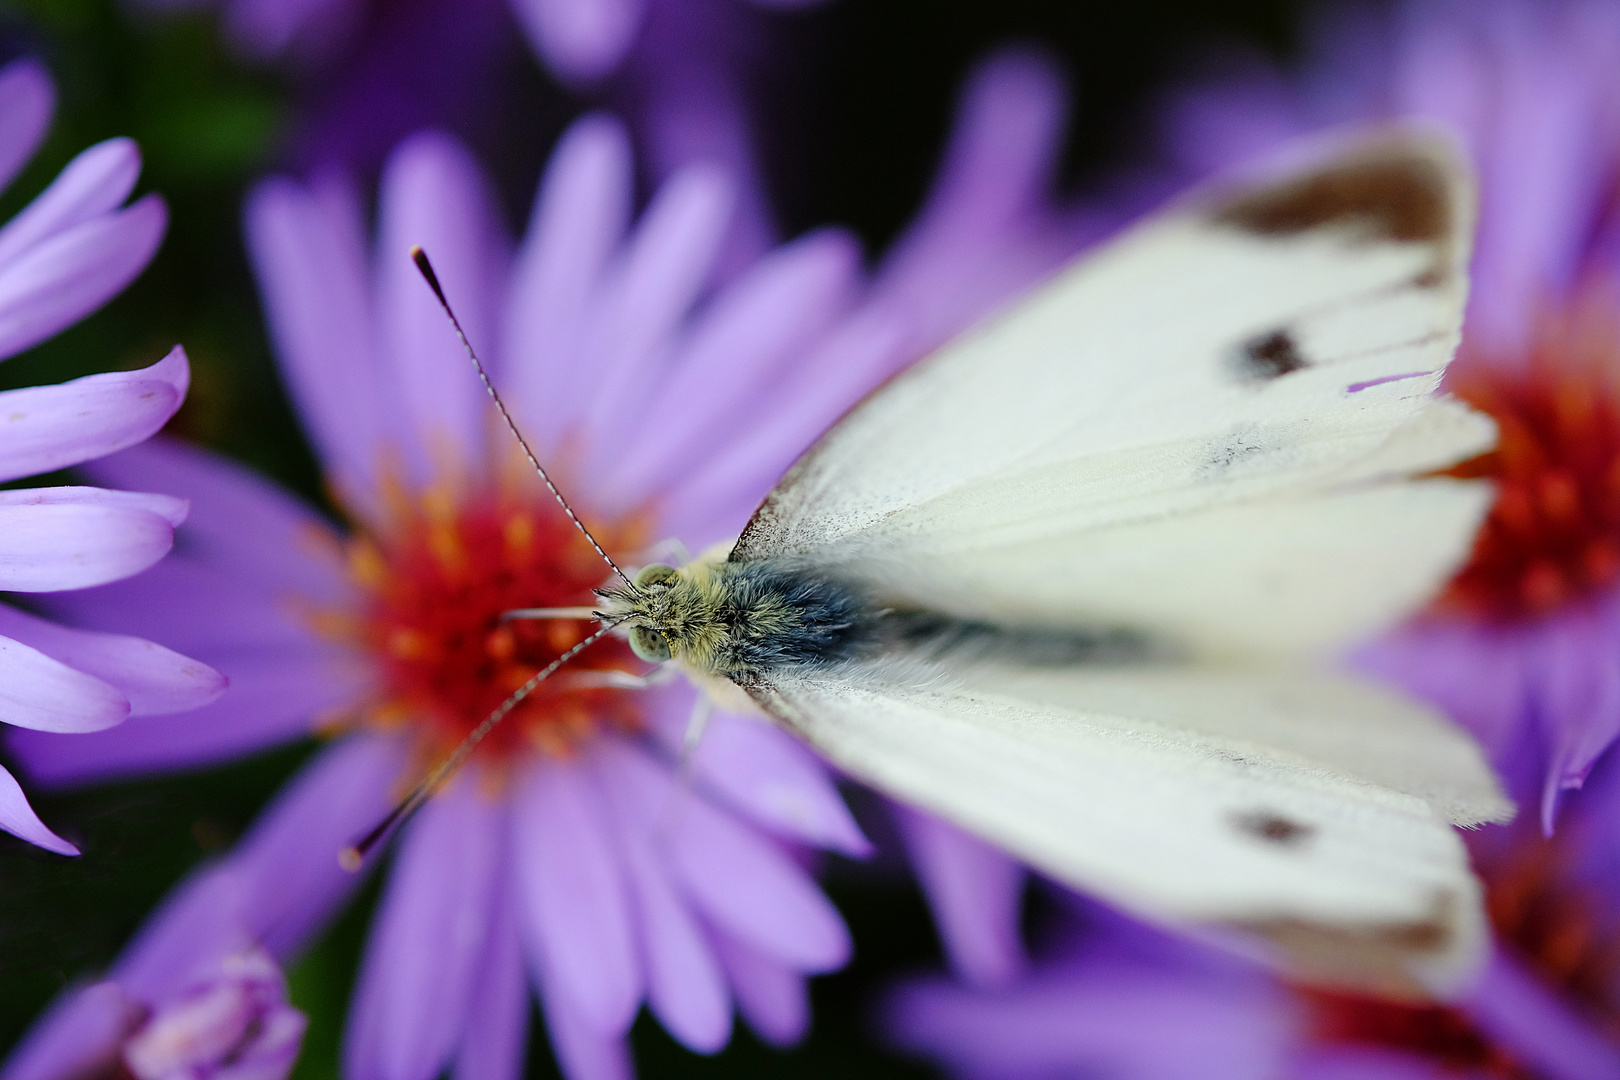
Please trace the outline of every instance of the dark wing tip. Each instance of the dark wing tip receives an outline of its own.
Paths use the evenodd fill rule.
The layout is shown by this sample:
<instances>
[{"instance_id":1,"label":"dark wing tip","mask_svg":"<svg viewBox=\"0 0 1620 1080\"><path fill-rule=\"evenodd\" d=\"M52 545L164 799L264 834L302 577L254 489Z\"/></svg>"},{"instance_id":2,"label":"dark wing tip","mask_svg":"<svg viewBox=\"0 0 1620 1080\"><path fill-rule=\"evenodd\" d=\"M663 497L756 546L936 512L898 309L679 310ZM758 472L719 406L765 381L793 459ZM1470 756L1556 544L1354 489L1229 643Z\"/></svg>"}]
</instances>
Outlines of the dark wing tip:
<instances>
[{"instance_id":1,"label":"dark wing tip","mask_svg":"<svg viewBox=\"0 0 1620 1080\"><path fill-rule=\"evenodd\" d=\"M1458 178L1467 174L1460 163L1439 139L1410 133L1394 133L1371 138L1321 163L1280 180L1251 187L1216 199L1208 212L1215 223L1263 236L1286 236L1321 228L1350 228L1371 239L1447 246L1457 233L1464 208Z\"/></svg>"}]
</instances>

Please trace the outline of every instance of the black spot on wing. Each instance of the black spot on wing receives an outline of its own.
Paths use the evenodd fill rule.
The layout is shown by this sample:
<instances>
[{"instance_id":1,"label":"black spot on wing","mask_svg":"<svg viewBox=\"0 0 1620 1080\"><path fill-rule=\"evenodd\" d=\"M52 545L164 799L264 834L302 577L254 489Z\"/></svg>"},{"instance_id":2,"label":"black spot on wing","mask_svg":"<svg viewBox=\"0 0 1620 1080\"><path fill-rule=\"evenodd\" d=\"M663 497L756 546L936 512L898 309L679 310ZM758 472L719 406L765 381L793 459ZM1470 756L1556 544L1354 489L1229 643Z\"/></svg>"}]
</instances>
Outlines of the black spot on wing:
<instances>
[{"instance_id":1,"label":"black spot on wing","mask_svg":"<svg viewBox=\"0 0 1620 1080\"><path fill-rule=\"evenodd\" d=\"M1447 172L1431 154L1408 145L1399 145L1342 160L1296 178L1231 196L1215 205L1211 218L1218 223L1262 236L1286 236L1320 228L1349 227L1361 230L1367 238L1444 245L1452 238L1454 206Z\"/></svg>"},{"instance_id":2,"label":"black spot on wing","mask_svg":"<svg viewBox=\"0 0 1620 1080\"><path fill-rule=\"evenodd\" d=\"M1244 835L1279 848L1297 848L1309 841L1316 831L1314 827L1288 818L1269 810L1254 810L1234 814L1230 819L1235 828Z\"/></svg>"},{"instance_id":3,"label":"black spot on wing","mask_svg":"<svg viewBox=\"0 0 1620 1080\"><path fill-rule=\"evenodd\" d=\"M1246 382L1269 381L1309 366L1295 339L1287 329L1279 328L1250 338L1235 349L1229 359L1239 379Z\"/></svg>"}]
</instances>

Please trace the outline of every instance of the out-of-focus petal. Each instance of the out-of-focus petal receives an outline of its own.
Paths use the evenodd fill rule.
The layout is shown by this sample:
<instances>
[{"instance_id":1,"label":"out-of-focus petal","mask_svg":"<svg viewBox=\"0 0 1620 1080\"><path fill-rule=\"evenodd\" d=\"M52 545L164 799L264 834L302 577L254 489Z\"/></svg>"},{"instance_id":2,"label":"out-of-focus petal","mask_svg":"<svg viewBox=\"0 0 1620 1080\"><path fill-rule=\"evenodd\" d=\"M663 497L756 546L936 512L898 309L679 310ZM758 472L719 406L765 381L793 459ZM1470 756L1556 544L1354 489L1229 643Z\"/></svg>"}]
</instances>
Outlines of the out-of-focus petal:
<instances>
[{"instance_id":1,"label":"out-of-focus petal","mask_svg":"<svg viewBox=\"0 0 1620 1080\"><path fill-rule=\"evenodd\" d=\"M12 260L43 240L117 208L132 191L141 169L141 157L137 145L129 138L113 138L82 151L68 164L48 188L0 229L0 266Z\"/></svg>"},{"instance_id":2,"label":"out-of-focus petal","mask_svg":"<svg viewBox=\"0 0 1620 1080\"><path fill-rule=\"evenodd\" d=\"M251 570L256 585L265 591L294 591L303 600L327 604L352 597L341 561L336 532L324 519L282 489L240 465L196 447L160 437L89 465L84 471L99 482L116 488L165 491L186 498L192 506L181 535L187 558L206 561L238 574Z\"/></svg>"},{"instance_id":3,"label":"out-of-focus petal","mask_svg":"<svg viewBox=\"0 0 1620 1080\"><path fill-rule=\"evenodd\" d=\"M1466 1003L1466 1010L1485 1032L1542 1076L1552 1080L1605 1080L1620 1074L1620 1050L1599 1035L1591 1025L1509 957L1498 949Z\"/></svg>"},{"instance_id":4,"label":"out-of-focus petal","mask_svg":"<svg viewBox=\"0 0 1620 1080\"><path fill-rule=\"evenodd\" d=\"M41 241L0 269L0 358L12 356L60 331L95 310L120 291L144 269L160 243L168 222L164 201L155 194L144 197L121 211L98 216Z\"/></svg>"},{"instance_id":5,"label":"out-of-focus petal","mask_svg":"<svg viewBox=\"0 0 1620 1080\"><path fill-rule=\"evenodd\" d=\"M64 1078L103 1075L116 1067L120 1047L125 1034L139 1022L143 1010L115 983L105 982L66 990L36 1022L0 1068L7 1080L60 1080Z\"/></svg>"},{"instance_id":6,"label":"out-of-focus petal","mask_svg":"<svg viewBox=\"0 0 1620 1080\"><path fill-rule=\"evenodd\" d=\"M41 731L61 733L99 732L122 722L130 714L130 701L119 689L10 637L0 637L0 723ZM14 609L5 608L8 616Z\"/></svg>"},{"instance_id":7,"label":"out-of-focus petal","mask_svg":"<svg viewBox=\"0 0 1620 1080\"><path fill-rule=\"evenodd\" d=\"M621 446L608 486L633 502L644 500L693 468L727 438L729 425L780 375L783 365L799 357L850 303L859 273L859 248L851 236L827 229L777 249L717 297L696 323L674 359L672 372L623 401L626 426L637 434Z\"/></svg>"},{"instance_id":8,"label":"out-of-focus petal","mask_svg":"<svg viewBox=\"0 0 1620 1080\"><path fill-rule=\"evenodd\" d=\"M624 1035L603 1034L593 1022L576 1011L576 1005L563 988L551 983L542 974L541 983L544 1017L554 1055L566 1080L633 1080L634 1072Z\"/></svg>"},{"instance_id":9,"label":"out-of-focus petal","mask_svg":"<svg viewBox=\"0 0 1620 1080\"><path fill-rule=\"evenodd\" d=\"M5 188L34 154L48 129L55 102L54 86L44 66L34 59L24 58L13 62L0 69L0 189Z\"/></svg>"},{"instance_id":10,"label":"out-of-focus petal","mask_svg":"<svg viewBox=\"0 0 1620 1080\"><path fill-rule=\"evenodd\" d=\"M272 954L283 959L300 948L364 879L339 867L338 853L372 828L390 808L408 759L401 741L369 734L351 737L326 749L279 795L239 845L231 861L242 875L248 893L245 922Z\"/></svg>"},{"instance_id":11,"label":"out-of-focus petal","mask_svg":"<svg viewBox=\"0 0 1620 1080\"><path fill-rule=\"evenodd\" d=\"M714 716L689 759L691 771L704 789L774 833L857 857L868 855L873 848L849 812L827 770L811 752L791 736L758 718ZM673 755L681 750L690 713L690 696L673 694L648 716L655 733Z\"/></svg>"},{"instance_id":12,"label":"out-of-focus petal","mask_svg":"<svg viewBox=\"0 0 1620 1080\"><path fill-rule=\"evenodd\" d=\"M307 190L282 178L263 182L249 194L244 217L246 238L280 366L307 433L343 495L361 514L375 515L377 472L384 447L385 417L391 414L394 388L380 373L361 207L353 186L328 175Z\"/></svg>"},{"instance_id":13,"label":"out-of-focus petal","mask_svg":"<svg viewBox=\"0 0 1620 1080\"><path fill-rule=\"evenodd\" d=\"M476 976L466 1027L453 1070L454 1080L518 1080L522 1077L529 1019L529 1006L520 934L516 918L516 889L509 850L500 867L492 898L493 908L482 961Z\"/></svg>"},{"instance_id":14,"label":"out-of-focus petal","mask_svg":"<svg viewBox=\"0 0 1620 1080\"><path fill-rule=\"evenodd\" d=\"M720 970L702 930L669 879L667 871L652 851L653 838L647 833L633 807L622 805L622 795L615 799L618 786L610 780L603 784L615 812L611 814L635 909L651 1008L672 1035L691 1049L710 1054L725 1045L730 1035L730 1002ZM599 769L612 770L612 760L602 760Z\"/></svg>"},{"instance_id":15,"label":"out-of-focus petal","mask_svg":"<svg viewBox=\"0 0 1620 1080\"><path fill-rule=\"evenodd\" d=\"M449 1060L470 1021L469 1006L475 992L474 982L492 925L503 827L502 814L476 787L476 777L467 776L423 807L398 843L398 850L378 912L373 922L350 1012L344 1047L345 1076L355 1080L434 1080ZM505 944L515 951L516 938Z\"/></svg>"},{"instance_id":16,"label":"out-of-focus petal","mask_svg":"<svg viewBox=\"0 0 1620 1080\"><path fill-rule=\"evenodd\" d=\"M26 796L12 774L0 766L0 829L45 849L63 855L77 855L81 853L76 846L60 837L46 827L28 803Z\"/></svg>"},{"instance_id":17,"label":"out-of-focus petal","mask_svg":"<svg viewBox=\"0 0 1620 1080\"><path fill-rule=\"evenodd\" d=\"M615 118L595 113L575 123L560 140L538 190L527 234L515 265L506 310L501 374L507 400L536 447L555 449L568 421L576 414L592 373L577 361L577 352L593 294L629 222L633 184L631 153L627 133Z\"/></svg>"},{"instance_id":18,"label":"out-of-focus petal","mask_svg":"<svg viewBox=\"0 0 1620 1080\"><path fill-rule=\"evenodd\" d=\"M1023 973L1025 959L1021 939L1020 915L1025 875L1024 867L1002 851L940 819L900 804L892 804L911 859L929 902L941 940L956 974L971 984L984 987L1010 986Z\"/></svg>"},{"instance_id":19,"label":"out-of-focus petal","mask_svg":"<svg viewBox=\"0 0 1620 1080\"><path fill-rule=\"evenodd\" d=\"M172 544L172 526L165 517L147 510L95 504L72 503L64 504L0 505L0 591L41 592L86 588L136 574L167 554Z\"/></svg>"},{"instance_id":20,"label":"out-of-focus petal","mask_svg":"<svg viewBox=\"0 0 1620 1080\"><path fill-rule=\"evenodd\" d=\"M1285 1075L1295 1040L1292 1014L1263 977L1218 986L1146 964L1095 962L1069 965L1025 982L1011 992L984 993L938 979L910 983L891 997L884 1011L883 1030L897 1046L943 1060L966 1076L1037 1076L1072 1072L1130 1076L1142 1080L1240 1080Z\"/></svg>"},{"instance_id":21,"label":"out-of-focus petal","mask_svg":"<svg viewBox=\"0 0 1620 1080\"><path fill-rule=\"evenodd\" d=\"M722 931L711 929L710 936L736 998L740 1010L752 1029L767 1042L780 1048L799 1042L809 1029L810 1009L805 977L797 971Z\"/></svg>"},{"instance_id":22,"label":"out-of-focus petal","mask_svg":"<svg viewBox=\"0 0 1620 1080\"><path fill-rule=\"evenodd\" d=\"M67 738L22 731L9 732L7 744L25 767L32 782L60 787L146 774L160 774L226 760L308 735L336 709L358 700L364 688L361 675L334 668L320 653L278 655L221 660L221 674L230 681L230 692L206 706L171 715L140 717L107 731Z\"/></svg>"},{"instance_id":23,"label":"out-of-focus petal","mask_svg":"<svg viewBox=\"0 0 1620 1080\"><path fill-rule=\"evenodd\" d=\"M123 449L150 437L173 415L184 398L189 382L189 366L183 349L177 346L162 360L142 370L91 375L53 386L32 387L0 392L0 480L11 480L73 465Z\"/></svg>"},{"instance_id":24,"label":"out-of-focus petal","mask_svg":"<svg viewBox=\"0 0 1620 1080\"><path fill-rule=\"evenodd\" d=\"M643 16L644 0L515 0L514 7L533 47L551 70L566 82L577 84L590 83L607 75L619 66L635 37Z\"/></svg>"},{"instance_id":25,"label":"out-of-focus petal","mask_svg":"<svg viewBox=\"0 0 1620 1080\"><path fill-rule=\"evenodd\" d=\"M669 179L659 190L603 284L577 362L588 365L591 375L578 418L582 443L600 463L586 466L588 476L607 471L613 459L613 446L622 440L617 411L626 401L640 401L666 359L672 336L708 282L735 196L729 180L715 168L692 165Z\"/></svg>"},{"instance_id":26,"label":"out-of-focus petal","mask_svg":"<svg viewBox=\"0 0 1620 1080\"><path fill-rule=\"evenodd\" d=\"M668 837L658 847L685 895L711 922L766 954L804 971L828 971L846 963L851 947L848 932L835 909L804 872L781 849L738 820L718 810L697 792L678 788L669 770L649 759L641 750L621 744L602 747L602 754L613 766L603 772L603 782L612 783L621 804L639 816L639 828Z\"/></svg>"},{"instance_id":27,"label":"out-of-focus petal","mask_svg":"<svg viewBox=\"0 0 1620 1080\"><path fill-rule=\"evenodd\" d=\"M512 802L514 848L521 901L519 917L532 959L550 993L567 999L557 1006L602 1038L617 1038L627 1030L641 998L642 984L623 873L604 816L606 811L585 770L577 764L541 761L515 782L521 785Z\"/></svg>"},{"instance_id":28,"label":"out-of-focus petal","mask_svg":"<svg viewBox=\"0 0 1620 1080\"><path fill-rule=\"evenodd\" d=\"M243 920L251 885L228 864L202 868L173 890L125 949L112 974L119 984L136 999L150 1004L175 994L216 973L222 956L249 948L255 943Z\"/></svg>"},{"instance_id":29,"label":"out-of-focus petal","mask_svg":"<svg viewBox=\"0 0 1620 1080\"><path fill-rule=\"evenodd\" d=\"M390 156L381 181L379 234L375 265L383 369L397 386L403 412L395 422L399 447L414 460L420 480L442 477L446 454L481 456L490 405L449 322L408 254L414 245L427 251L444 291L475 350L497 364L496 306L504 292L504 257L492 196L475 161L461 145L444 134L429 132L407 139Z\"/></svg>"}]
</instances>

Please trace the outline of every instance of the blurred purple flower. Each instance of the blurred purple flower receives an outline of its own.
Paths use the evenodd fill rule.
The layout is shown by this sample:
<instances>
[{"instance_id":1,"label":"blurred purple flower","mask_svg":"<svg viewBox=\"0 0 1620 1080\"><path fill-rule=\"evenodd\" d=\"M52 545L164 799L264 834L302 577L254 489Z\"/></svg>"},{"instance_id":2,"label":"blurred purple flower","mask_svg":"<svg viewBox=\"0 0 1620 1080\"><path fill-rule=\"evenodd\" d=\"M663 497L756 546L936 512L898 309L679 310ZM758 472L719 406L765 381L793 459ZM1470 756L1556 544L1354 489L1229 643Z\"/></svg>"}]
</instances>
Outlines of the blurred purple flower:
<instances>
[{"instance_id":1,"label":"blurred purple flower","mask_svg":"<svg viewBox=\"0 0 1620 1080\"><path fill-rule=\"evenodd\" d=\"M713 40L717 33L724 34L723 23L734 16L726 8L744 0L724 0L719 5L703 0L510 0L538 56L562 82L586 86L612 75L625 63L639 37L648 38L683 25L698 32L697 39ZM759 8L783 10L809 8L823 0L750 0Z\"/></svg>"},{"instance_id":2,"label":"blurred purple flower","mask_svg":"<svg viewBox=\"0 0 1620 1080\"><path fill-rule=\"evenodd\" d=\"M595 531L625 559L644 559L665 534L704 546L737 534L765 490L813 435L892 364L896 334L884 318L850 318L859 283L858 249L843 233L820 231L774 251L725 290L706 289L733 195L720 171L694 167L671 178L633 225L631 152L619 124L597 116L576 123L553 154L525 241L512 258L477 167L458 143L432 133L406 141L383 170L377 255L368 259L358 197L339 180L265 182L250 198L246 228L284 376L356 532L345 538L287 496L231 464L173 444L146 446L101 463L97 475L161 485L193 498L184 550L145 578L64 599L64 609L192 649L232 676L238 692L221 706L96 736L80 748L54 737L19 738L13 747L39 778L56 784L200 765L320 731L342 732L229 861L255 900L247 925L279 957L306 941L354 885L336 870L335 854L513 689L586 633L575 622L502 622L510 608L588 603L606 571L516 455L407 251L421 243L514 411ZM572 1078L627 1074L624 1034L643 1000L678 1040L703 1052L728 1039L733 1001L767 1041L793 1042L807 1025L804 975L839 967L849 955L848 931L805 869L810 844L859 855L868 847L819 763L787 735L752 718L717 716L681 778L674 761L695 697L688 686L635 687L637 664L617 639L599 643L522 705L403 832L359 976L344 1051L350 1080L429 1080L450 1064L464 1077L511 1077L520 1069L527 1015L523 960L543 1001L554 1048Z\"/></svg>"},{"instance_id":3,"label":"blurred purple flower","mask_svg":"<svg viewBox=\"0 0 1620 1080\"><path fill-rule=\"evenodd\" d=\"M7 1080L112 1080L120 1076L143 1080L284 1080L295 1062L307 1022L304 1015L289 1005L282 972L245 929L246 900L241 879L227 870L206 870L181 888L130 947L104 981L65 992L7 1060L0 1074Z\"/></svg>"},{"instance_id":4,"label":"blurred purple flower","mask_svg":"<svg viewBox=\"0 0 1620 1080\"><path fill-rule=\"evenodd\" d=\"M1029 976L1010 990L976 989L938 977L912 980L896 989L884 1007L884 1029L896 1046L937 1060L965 1080L1033 1080L1076 1075L1138 1080L1240 1080L1285 1076L1301 1080L1442 1080L1461 1076L1510 1080L1600 1080L1620 1074L1620 838L1613 827L1620 814L1620 761L1606 759L1594 772L1586 794L1569 809L1557 838L1548 841L1532 823L1481 833L1474 839L1498 943L1495 957L1467 998L1451 1007L1406 1003L1291 987L1258 968L1208 947L1162 934L1070 894L1061 895L1059 922Z\"/></svg>"},{"instance_id":5,"label":"blurred purple flower","mask_svg":"<svg viewBox=\"0 0 1620 1080\"><path fill-rule=\"evenodd\" d=\"M152 194L124 207L140 170L139 152L128 139L113 139L85 150L38 197L0 229L0 359L9 358L56 334L104 304L146 266L167 224L164 203ZM211 700L224 686L216 672L144 640L64 628L0 603L0 722L58 734L100 731L127 717L187 709ZM0 490L0 590L35 594L82 588L137 574L169 552L173 528L185 518L186 503L170 496L79 487ZM185 355L180 349L146 370L93 375L60 385L0 392L0 409L8 418L0 446L0 480L7 481L72 466L140 442L164 425L182 401L189 378ZM10 183L39 147L53 111L54 89L43 66L23 59L0 69L0 188ZM11 774L0 767L0 828L57 853L77 855L77 848L44 827Z\"/></svg>"},{"instance_id":6,"label":"blurred purple flower","mask_svg":"<svg viewBox=\"0 0 1620 1080\"><path fill-rule=\"evenodd\" d=\"M1503 432L1502 449L1474 469L1497 480L1502 492L1473 557L1438 608L1366 652L1360 662L1438 703L1479 735L1517 795L1539 808L1544 829L1552 830L1562 792L1577 787L1620 729L1620 410L1620 5L1600 0L1413 0L1390 9L1330 6L1317 21L1300 77L1290 79L1251 57L1228 57L1215 77L1166 98L1165 150L1183 178L1220 167L1304 130L1367 118L1416 117L1438 121L1462 137L1480 173L1481 212L1464 344L1451 381L1454 389L1497 417Z\"/></svg>"}]
</instances>

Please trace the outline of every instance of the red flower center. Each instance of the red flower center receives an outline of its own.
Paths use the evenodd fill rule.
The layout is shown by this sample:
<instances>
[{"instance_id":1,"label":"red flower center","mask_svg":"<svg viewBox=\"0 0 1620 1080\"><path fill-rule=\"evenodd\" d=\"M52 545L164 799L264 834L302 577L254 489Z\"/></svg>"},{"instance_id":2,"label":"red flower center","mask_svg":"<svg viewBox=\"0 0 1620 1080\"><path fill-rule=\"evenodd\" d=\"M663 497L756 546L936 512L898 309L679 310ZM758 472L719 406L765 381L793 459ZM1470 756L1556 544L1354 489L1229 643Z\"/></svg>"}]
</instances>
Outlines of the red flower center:
<instances>
[{"instance_id":1,"label":"red flower center","mask_svg":"<svg viewBox=\"0 0 1620 1080\"><path fill-rule=\"evenodd\" d=\"M437 489L399 506L385 535L360 537L350 542L347 563L367 597L347 636L370 656L382 675L385 696L371 707L366 718L380 728L414 728L427 755L441 758L521 685L598 627L585 619L503 620L504 613L520 608L590 606L607 574L604 563L544 491L487 491L454 498ZM603 726L633 730L640 721L627 692L604 685L604 674L641 669L626 643L610 637L590 647L528 696L479 746L477 756L490 761L533 750L565 756ZM594 534L610 549L634 550L643 538L640 521L590 523Z\"/></svg>"},{"instance_id":2,"label":"red flower center","mask_svg":"<svg viewBox=\"0 0 1620 1080\"><path fill-rule=\"evenodd\" d=\"M1497 619L1533 618L1614 582L1620 575L1620 330L1610 295L1590 301L1577 302L1539 327L1526 362L1466 353L1453 384L1454 392L1497 420L1501 437L1495 450L1453 469L1451 475L1492 479L1499 493L1466 566L1454 577L1439 605Z\"/></svg>"}]
</instances>

